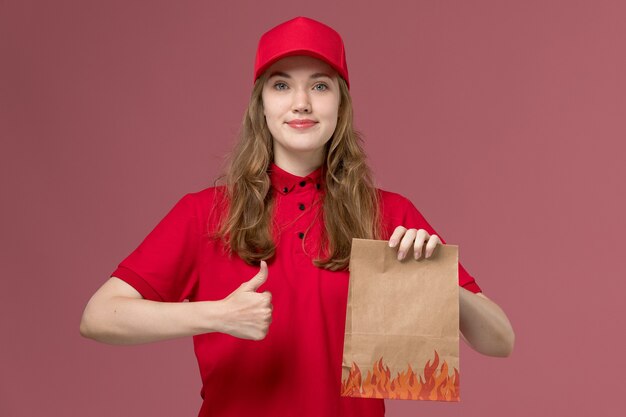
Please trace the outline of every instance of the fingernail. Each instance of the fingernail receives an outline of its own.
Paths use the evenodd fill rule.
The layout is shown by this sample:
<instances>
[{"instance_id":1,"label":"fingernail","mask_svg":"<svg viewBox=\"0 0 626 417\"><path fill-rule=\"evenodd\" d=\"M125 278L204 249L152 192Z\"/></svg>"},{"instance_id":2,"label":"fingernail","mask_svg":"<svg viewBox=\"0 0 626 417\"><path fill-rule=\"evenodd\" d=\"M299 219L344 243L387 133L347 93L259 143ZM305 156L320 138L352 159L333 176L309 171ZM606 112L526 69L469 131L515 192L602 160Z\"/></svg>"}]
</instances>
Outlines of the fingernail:
<instances>
[{"instance_id":1,"label":"fingernail","mask_svg":"<svg viewBox=\"0 0 626 417\"><path fill-rule=\"evenodd\" d=\"M419 252L415 252L415 258L416 260L419 259L420 255L421 257L421 252L417 251Z\"/></svg>"},{"instance_id":2,"label":"fingernail","mask_svg":"<svg viewBox=\"0 0 626 417\"><path fill-rule=\"evenodd\" d=\"M394 240L390 240L389 242L389 246L392 247L396 244L396 241Z\"/></svg>"},{"instance_id":3,"label":"fingernail","mask_svg":"<svg viewBox=\"0 0 626 417\"><path fill-rule=\"evenodd\" d=\"M398 260L402 260L402 257L403 259L405 253L401 251L399 252L398 253Z\"/></svg>"}]
</instances>

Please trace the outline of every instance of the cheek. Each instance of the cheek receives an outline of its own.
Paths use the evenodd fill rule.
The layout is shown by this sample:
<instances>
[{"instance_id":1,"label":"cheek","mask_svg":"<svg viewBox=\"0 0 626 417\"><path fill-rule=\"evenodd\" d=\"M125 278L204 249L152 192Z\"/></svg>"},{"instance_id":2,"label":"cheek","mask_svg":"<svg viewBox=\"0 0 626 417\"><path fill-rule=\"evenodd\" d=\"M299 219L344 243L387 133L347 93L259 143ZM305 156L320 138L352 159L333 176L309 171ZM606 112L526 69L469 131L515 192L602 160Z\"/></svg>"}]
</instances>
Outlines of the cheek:
<instances>
[{"instance_id":1,"label":"cheek","mask_svg":"<svg viewBox=\"0 0 626 417\"><path fill-rule=\"evenodd\" d=\"M271 96L271 94L267 94L266 92L263 92L261 97L261 101L263 109L263 115L266 117L272 117L272 115L276 112L274 111L275 105L275 101Z\"/></svg>"},{"instance_id":2,"label":"cheek","mask_svg":"<svg viewBox=\"0 0 626 417\"><path fill-rule=\"evenodd\" d=\"M333 120L336 123L338 119L339 115L339 104L336 102L334 102L330 104L329 103L327 116L329 120Z\"/></svg>"},{"instance_id":3,"label":"cheek","mask_svg":"<svg viewBox=\"0 0 626 417\"><path fill-rule=\"evenodd\" d=\"M263 106L263 114L269 119L275 120L280 119L285 112L284 104L277 100L267 100Z\"/></svg>"}]
</instances>

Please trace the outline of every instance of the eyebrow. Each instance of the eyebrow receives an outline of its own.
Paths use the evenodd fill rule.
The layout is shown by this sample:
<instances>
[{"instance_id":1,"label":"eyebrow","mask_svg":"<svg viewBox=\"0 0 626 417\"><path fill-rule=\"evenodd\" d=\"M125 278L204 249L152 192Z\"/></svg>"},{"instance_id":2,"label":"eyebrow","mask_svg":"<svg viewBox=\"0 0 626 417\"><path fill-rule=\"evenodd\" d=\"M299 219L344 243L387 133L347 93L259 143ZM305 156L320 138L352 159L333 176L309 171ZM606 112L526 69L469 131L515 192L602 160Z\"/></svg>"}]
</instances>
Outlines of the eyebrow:
<instances>
[{"instance_id":1,"label":"eyebrow","mask_svg":"<svg viewBox=\"0 0 626 417\"><path fill-rule=\"evenodd\" d=\"M271 73L269 77L267 78L269 79L276 76L280 76L282 77L291 79L292 77L288 74L280 71L276 71L272 73ZM333 78L329 75L325 73L313 73L310 78L313 79L324 77L326 77L330 79L332 79Z\"/></svg>"}]
</instances>

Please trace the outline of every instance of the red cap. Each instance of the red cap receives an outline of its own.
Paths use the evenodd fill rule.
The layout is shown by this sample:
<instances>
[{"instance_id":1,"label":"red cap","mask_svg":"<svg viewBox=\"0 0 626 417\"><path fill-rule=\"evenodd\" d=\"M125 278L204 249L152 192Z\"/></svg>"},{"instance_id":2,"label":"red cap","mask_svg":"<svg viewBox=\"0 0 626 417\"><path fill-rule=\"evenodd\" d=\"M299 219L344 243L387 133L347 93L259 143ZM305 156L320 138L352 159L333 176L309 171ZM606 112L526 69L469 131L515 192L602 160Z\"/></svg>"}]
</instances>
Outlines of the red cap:
<instances>
[{"instance_id":1,"label":"red cap","mask_svg":"<svg viewBox=\"0 0 626 417\"><path fill-rule=\"evenodd\" d=\"M294 55L307 55L324 61L334 68L345 81L349 89L349 80L344 46L341 36L332 28L318 21L305 17L299 16L276 26L262 35L259 42L256 54L253 83L272 64L282 58Z\"/></svg>"}]
</instances>

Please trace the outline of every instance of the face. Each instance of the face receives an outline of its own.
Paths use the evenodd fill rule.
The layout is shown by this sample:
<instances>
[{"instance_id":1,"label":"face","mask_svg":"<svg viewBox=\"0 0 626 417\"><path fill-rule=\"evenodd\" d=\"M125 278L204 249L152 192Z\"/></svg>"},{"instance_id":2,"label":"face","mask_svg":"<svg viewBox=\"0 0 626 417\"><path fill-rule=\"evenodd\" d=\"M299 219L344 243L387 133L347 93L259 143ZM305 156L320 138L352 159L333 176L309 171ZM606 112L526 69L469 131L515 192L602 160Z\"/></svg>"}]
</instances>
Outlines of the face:
<instances>
[{"instance_id":1,"label":"face","mask_svg":"<svg viewBox=\"0 0 626 417\"><path fill-rule=\"evenodd\" d=\"M282 58L267 69L269 76L263 87L262 94L263 109L267 125L272 136L275 161L284 160L306 160L309 164L321 165L324 155L324 147L336 129L340 99L340 93L337 72L325 62L312 57L299 55Z\"/></svg>"}]
</instances>

